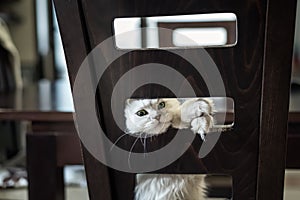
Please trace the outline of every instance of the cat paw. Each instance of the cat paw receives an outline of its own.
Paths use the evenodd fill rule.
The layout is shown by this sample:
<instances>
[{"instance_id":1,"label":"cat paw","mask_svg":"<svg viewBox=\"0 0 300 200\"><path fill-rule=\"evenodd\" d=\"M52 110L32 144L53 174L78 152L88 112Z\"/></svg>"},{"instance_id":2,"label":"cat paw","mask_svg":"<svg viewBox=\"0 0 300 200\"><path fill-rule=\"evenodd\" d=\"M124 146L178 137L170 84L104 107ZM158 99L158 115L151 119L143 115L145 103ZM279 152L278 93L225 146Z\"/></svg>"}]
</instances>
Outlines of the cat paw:
<instances>
[{"instance_id":1,"label":"cat paw","mask_svg":"<svg viewBox=\"0 0 300 200\"><path fill-rule=\"evenodd\" d=\"M199 100L194 103L196 107L195 108L195 112L196 110L197 117L202 117L204 115L211 115L213 112L213 108L214 106L212 101L207 99L201 99Z\"/></svg>"},{"instance_id":2,"label":"cat paw","mask_svg":"<svg viewBox=\"0 0 300 200\"><path fill-rule=\"evenodd\" d=\"M200 117L196 118L191 121L191 130L195 133L200 135L200 136L203 141L206 141L206 134L210 132L209 131L213 124L213 117L210 115L203 115Z\"/></svg>"},{"instance_id":3,"label":"cat paw","mask_svg":"<svg viewBox=\"0 0 300 200\"><path fill-rule=\"evenodd\" d=\"M181 113L181 120L185 122L189 122L190 123L193 119L197 118L202 117L205 115L212 115L213 113L213 102L207 99L190 99L192 100L188 100L182 104Z\"/></svg>"}]
</instances>

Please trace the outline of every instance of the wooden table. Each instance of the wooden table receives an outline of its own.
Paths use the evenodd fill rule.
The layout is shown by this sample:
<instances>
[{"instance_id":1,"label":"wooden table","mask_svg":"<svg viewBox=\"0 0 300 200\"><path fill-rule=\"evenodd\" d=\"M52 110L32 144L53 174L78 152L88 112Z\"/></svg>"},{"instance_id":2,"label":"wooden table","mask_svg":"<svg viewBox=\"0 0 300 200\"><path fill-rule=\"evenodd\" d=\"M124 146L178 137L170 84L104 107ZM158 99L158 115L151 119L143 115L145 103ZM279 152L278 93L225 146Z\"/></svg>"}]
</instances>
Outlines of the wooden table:
<instances>
[{"instance_id":1,"label":"wooden table","mask_svg":"<svg viewBox=\"0 0 300 200\"><path fill-rule=\"evenodd\" d=\"M53 83L43 80L34 85L30 85L21 90L12 93L0 95L0 120L29 121L30 125L28 128L26 138L27 162L27 166L29 185L29 200L60 200L64 199L63 166L70 164L82 164L80 148L80 143L77 137L73 119L73 103L69 84L68 80L60 80Z\"/></svg>"},{"instance_id":2,"label":"wooden table","mask_svg":"<svg viewBox=\"0 0 300 200\"><path fill-rule=\"evenodd\" d=\"M67 80L60 80L53 83L46 81L40 81L38 84L29 86L20 91L0 96L0 120L27 121L31 122L31 127L28 128L27 139L27 166L29 182L29 200L60 200L64 199L63 167L68 164L82 164L81 158L80 145L73 122L73 111L74 111L69 83ZM297 155L300 149L300 88L293 88L291 95L290 111L289 116L289 132L287 154L287 168L300 168L300 157Z\"/></svg>"}]
</instances>

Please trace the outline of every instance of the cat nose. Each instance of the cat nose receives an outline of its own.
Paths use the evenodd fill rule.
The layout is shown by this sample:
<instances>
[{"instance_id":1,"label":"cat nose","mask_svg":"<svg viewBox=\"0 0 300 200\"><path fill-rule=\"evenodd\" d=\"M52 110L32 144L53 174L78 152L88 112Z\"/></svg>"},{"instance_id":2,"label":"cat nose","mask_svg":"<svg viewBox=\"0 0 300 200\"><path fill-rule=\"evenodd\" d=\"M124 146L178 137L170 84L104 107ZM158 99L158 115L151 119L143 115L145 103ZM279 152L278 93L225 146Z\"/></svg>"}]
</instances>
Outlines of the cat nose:
<instances>
[{"instance_id":1,"label":"cat nose","mask_svg":"<svg viewBox=\"0 0 300 200\"><path fill-rule=\"evenodd\" d=\"M153 118L159 121L161 116L162 115L157 115Z\"/></svg>"}]
</instances>

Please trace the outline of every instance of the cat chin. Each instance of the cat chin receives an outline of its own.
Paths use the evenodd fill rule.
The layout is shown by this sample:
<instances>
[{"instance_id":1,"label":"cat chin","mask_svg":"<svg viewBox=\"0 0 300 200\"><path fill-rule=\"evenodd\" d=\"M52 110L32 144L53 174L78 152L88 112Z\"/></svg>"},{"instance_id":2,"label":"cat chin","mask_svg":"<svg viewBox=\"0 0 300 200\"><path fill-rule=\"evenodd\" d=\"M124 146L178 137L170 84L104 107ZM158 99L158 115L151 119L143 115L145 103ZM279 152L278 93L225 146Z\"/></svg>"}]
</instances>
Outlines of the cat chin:
<instances>
[{"instance_id":1,"label":"cat chin","mask_svg":"<svg viewBox=\"0 0 300 200\"><path fill-rule=\"evenodd\" d=\"M145 131L146 134L151 135L157 135L165 133L167 131L171 124L171 122L166 122L168 123L160 123L156 126L152 128L148 131Z\"/></svg>"},{"instance_id":2,"label":"cat chin","mask_svg":"<svg viewBox=\"0 0 300 200\"><path fill-rule=\"evenodd\" d=\"M171 122L166 122L168 123L158 123L158 124L151 127L151 128L140 130L135 130L127 131L131 134L134 135L147 134L145 135L150 136L159 135L165 133L171 125Z\"/></svg>"},{"instance_id":3,"label":"cat chin","mask_svg":"<svg viewBox=\"0 0 300 200\"><path fill-rule=\"evenodd\" d=\"M145 134L150 136L162 134L166 132L167 130L171 125L171 121L167 120L169 119L164 119L167 121L163 122L160 122L156 120L144 125L142 129L142 127L137 127L136 124L132 123L128 119L126 122L127 130L126 132L130 134L135 135ZM146 127L148 128L143 128Z\"/></svg>"}]
</instances>

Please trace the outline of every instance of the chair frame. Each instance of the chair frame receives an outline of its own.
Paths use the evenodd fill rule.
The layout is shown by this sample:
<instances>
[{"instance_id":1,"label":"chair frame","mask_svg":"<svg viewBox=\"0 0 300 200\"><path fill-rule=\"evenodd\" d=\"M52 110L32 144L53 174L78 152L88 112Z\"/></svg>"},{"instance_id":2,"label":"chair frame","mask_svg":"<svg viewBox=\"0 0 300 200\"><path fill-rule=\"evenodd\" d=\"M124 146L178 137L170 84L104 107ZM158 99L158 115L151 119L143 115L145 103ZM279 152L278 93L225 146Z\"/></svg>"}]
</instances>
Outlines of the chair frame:
<instances>
[{"instance_id":1,"label":"chair frame","mask_svg":"<svg viewBox=\"0 0 300 200\"><path fill-rule=\"evenodd\" d=\"M248 65L257 70L252 74L258 76L258 81L254 81L257 87L258 94L252 93L255 97L256 105L253 104L255 112L250 117L255 116L254 124L259 123L251 136L228 136L221 137L220 141L210 156L204 160L208 173L214 173L218 171L222 173L230 172L233 177L234 199L255 199L262 200L269 199L276 200L283 199L283 189L286 152L287 130L288 111L294 28L295 22L296 0L285 1L281 0L275 1L260 0L243 2L238 1L221 3L220 1L201 2L202 6L189 7L190 4L198 5L196 0L183 3L178 1L178 5L174 5L174 1L155 1L150 3L145 0L137 0L129 4L116 0L111 1L105 0L98 1L86 0L77 0L68 1L54 0L67 61L71 85L73 85L77 72L82 62L89 52L99 43L112 35L111 26L112 12L118 16L145 16L170 15L178 13L182 14L232 11L230 6L236 7L233 12L237 12L238 20L242 20L239 32L243 31L240 48L252 48L247 45L247 38L243 35L250 25L254 25L250 18L247 22L243 17L255 14L262 19L251 19L259 21L258 36L257 40L264 43L257 46L253 55L262 55ZM133 190L127 191L134 186L134 175L116 171L109 168L98 161L82 146L88 181L90 199L119 199L118 193L123 193L125 199L133 199ZM241 178L242 170L225 165L226 161L220 157L223 150L222 145L227 145L233 142L238 142L244 138L245 147L236 151L242 159L248 153L251 158L247 161L249 169L250 182L248 182ZM236 53L233 49L224 54L217 50L207 49L213 58ZM128 180L127 187L116 188L116 180L124 180ZM217 161L211 157L219 156L220 166L213 166ZM241 125L237 127L236 132L243 130ZM247 57L239 63L246 64ZM235 102L239 104L242 99L241 97ZM248 10L242 4L249 5ZM245 72L245 68L241 67L241 72ZM235 91L228 94L235 96ZM102 99L100 90L98 98ZM282 16L278 13L289 13ZM237 77L238 82L243 77ZM260 113L255 113L258 108ZM100 117L105 117L100 112ZM259 65L256 69L255 63ZM170 170L175 171L175 167Z\"/></svg>"}]
</instances>

